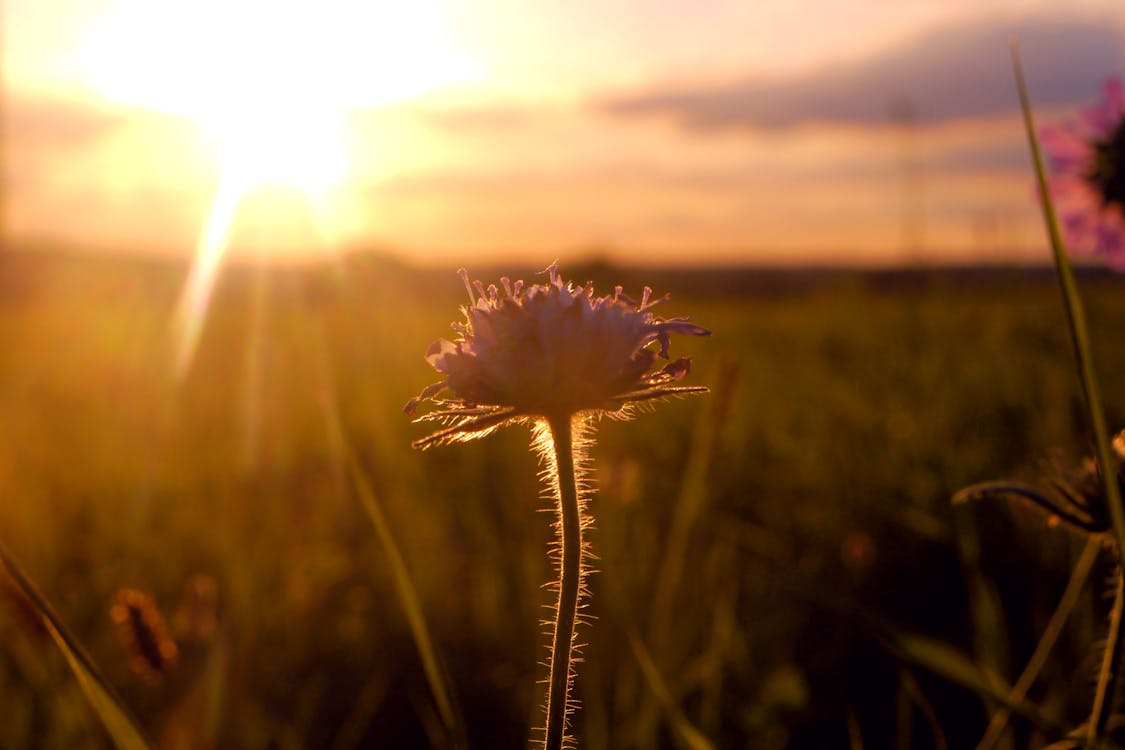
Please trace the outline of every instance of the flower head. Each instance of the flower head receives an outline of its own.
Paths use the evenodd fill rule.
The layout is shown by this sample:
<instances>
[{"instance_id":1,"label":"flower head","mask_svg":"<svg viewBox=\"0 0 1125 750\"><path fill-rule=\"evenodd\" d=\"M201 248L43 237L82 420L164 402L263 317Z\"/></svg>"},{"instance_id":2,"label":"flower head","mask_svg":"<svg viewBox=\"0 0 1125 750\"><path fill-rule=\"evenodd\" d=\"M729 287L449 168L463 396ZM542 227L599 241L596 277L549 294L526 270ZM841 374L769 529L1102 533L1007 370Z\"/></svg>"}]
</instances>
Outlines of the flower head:
<instances>
[{"instance_id":1,"label":"flower head","mask_svg":"<svg viewBox=\"0 0 1125 750\"><path fill-rule=\"evenodd\" d=\"M459 335L454 341L439 339L427 351L426 360L446 378L427 387L404 408L412 416L422 400L433 399L441 408L419 419L445 421L446 427L414 443L417 448L482 436L505 424L526 419L560 417L586 412L624 414L631 403L706 389L672 385L690 371L690 359L669 359L670 334L706 335L710 332L681 318L664 320L654 316L650 309L665 298L653 300L648 286L638 304L623 294L619 285L612 295L596 297L591 284L576 286L562 280L555 265L548 267L548 283L527 285L501 278L501 288L470 282L466 271L460 271L469 294L469 305L462 308L466 321L453 324ZM670 362L653 371L658 356ZM434 398L444 391L453 393L447 401Z\"/></svg>"},{"instance_id":2,"label":"flower head","mask_svg":"<svg viewBox=\"0 0 1125 750\"><path fill-rule=\"evenodd\" d=\"M1064 230L1069 244L1078 249L1092 250L1104 256L1110 265L1119 270L1125 270L1125 90L1120 79L1111 78L1104 83L1102 100L1083 111L1079 120L1044 128L1041 139L1051 159L1053 196L1058 200Z\"/></svg>"},{"instance_id":3,"label":"flower head","mask_svg":"<svg viewBox=\"0 0 1125 750\"><path fill-rule=\"evenodd\" d=\"M1111 531L1111 516L1104 483L1100 475L1097 463L1092 457L1087 457L1078 467L1065 470L1059 476L1051 477L1044 488L1017 482L1001 481L976 484L959 491L954 497L954 502L964 502L987 497L1009 495L1028 500L1049 513L1053 520L1062 521L1081 531L1093 534L1105 534ZM1115 457L1117 481L1121 491L1125 494L1125 429L1113 437L1112 448Z\"/></svg>"}]
</instances>

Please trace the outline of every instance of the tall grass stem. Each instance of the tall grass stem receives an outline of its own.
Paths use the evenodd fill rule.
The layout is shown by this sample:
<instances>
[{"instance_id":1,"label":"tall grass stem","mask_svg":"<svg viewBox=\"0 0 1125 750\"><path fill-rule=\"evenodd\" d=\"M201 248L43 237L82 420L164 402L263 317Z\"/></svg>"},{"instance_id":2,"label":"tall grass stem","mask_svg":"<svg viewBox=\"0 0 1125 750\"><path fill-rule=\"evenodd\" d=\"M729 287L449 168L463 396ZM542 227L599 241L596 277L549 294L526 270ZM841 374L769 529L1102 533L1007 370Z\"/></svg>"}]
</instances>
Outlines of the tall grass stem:
<instances>
[{"instance_id":1,"label":"tall grass stem","mask_svg":"<svg viewBox=\"0 0 1125 750\"><path fill-rule=\"evenodd\" d=\"M1121 659L1124 634L1122 628L1123 610L1125 610L1125 582L1123 582L1122 570L1119 566L1115 571L1116 579L1113 605L1110 615L1110 621L1103 652L1095 698L1087 730L1086 748L1098 747L1109 717L1112 712L1113 697L1116 691L1117 673Z\"/></svg>"},{"instance_id":2,"label":"tall grass stem","mask_svg":"<svg viewBox=\"0 0 1125 750\"><path fill-rule=\"evenodd\" d=\"M1018 704L1023 702L1029 690L1033 686L1063 630L1066 622L1076 605L1095 564L1101 544L1099 539L1090 536L1074 568L1067 585L1041 637L1025 667L1008 696L1008 704ZM1001 739L1013 712L1007 706L1003 706L992 715L984 735L975 750L992 750Z\"/></svg>"},{"instance_id":3,"label":"tall grass stem","mask_svg":"<svg viewBox=\"0 0 1125 750\"><path fill-rule=\"evenodd\" d=\"M670 635L674 625L672 614L684 571L690 568L688 553L694 531L707 506L709 488L708 483L716 445L730 408L739 370L739 360L727 357L721 363L712 381L710 405L701 412L694 429L685 470L674 508L663 557L656 578L649 618L648 646L659 669L668 670L671 663ZM638 713L636 734L639 745L646 746L652 743L660 708L654 692L645 690Z\"/></svg>"},{"instance_id":4,"label":"tall grass stem","mask_svg":"<svg viewBox=\"0 0 1125 750\"><path fill-rule=\"evenodd\" d=\"M69 630L4 545L0 542L0 567L5 570L35 610L49 634L65 658L86 698L99 717L118 750L150 750L150 746L144 736L139 724L75 637Z\"/></svg>"},{"instance_id":5,"label":"tall grass stem","mask_svg":"<svg viewBox=\"0 0 1125 750\"><path fill-rule=\"evenodd\" d=\"M1125 551L1125 511L1118 485L1116 459L1112 453L1099 387L1094 370L1084 309L1049 190L1042 156L1037 139L1029 97L1020 61L1017 42L1013 39L1011 45L1012 60L1022 111L1047 229L1055 260L1070 331L1095 444L1097 464L1102 481L1116 547L1119 568ZM1093 710L1085 745L1090 748L1103 733L1108 712L1105 708L1113 691L1120 650L1115 648L1120 639L1122 599L1125 595L1119 582L1107 639L1107 651L1098 680Z\"/></svg>"},{"instance_id":6,"label":"tall grass stem","mask_svg":"<svg viewBox=\"0 0 1125 750\"><path fill-rule=\"evenodd\" d=\"M328 346L324 323L309 300L306 288L302 300L314 322L311 338L316 360L321 364L320 376L321 382L320 404L324 411L328 443L334 456L334 463L342 464L342 473L346 473L373 527L390 567L392 581L421 661L424 674L430 687L450 748L467 748L467 733L462 716L456 707L448 675L429 630L419 595L411 577L403 555L396 541L379 500L344 430L337 399L330 351Z\"/></svg>"},{"instance_id":7,"label":"tall grass stem","mask_svg":"<svg viewBox=\"0 0 1125 750\"><path fill-rule=\"evenodd\" d=\"M650 613L651 622L650 643L655 652L662 653L672 624L670 613L684 571L687 567L687 553L692 530L705 507L708 491L708 482L714 449L728 411L738 371L738 360L728 359L723 362L712 384L710 406L701 413L692 439L688 461L675 507L666 545L666 549L656 581L656 589Z\"/></svg>"},{"instance_id":8,"label":"tall grass stem","mask_svg":"<svg viewBox=\"0 0 1125 750\"><path fill-rule=\"evenodd\" d=\"M668 687L651 655L635 632L628 632L630 645L647 684L659 703L667 713L670 725L682 745L690 750L715 750L715 746L686 718Z\"/></svg>"},{"instance_id":9,"label":"tall grass stem","mask_svg":"<svg viewBox=\"0 0 1125 750\"><path fill-rule=\"evenodd\" d=\"M365 474L349 444L344 440L343 445L350 474L362 504L370 519L389 563L395 588L421 659L424 672L432 691L439 715L452 743L463 747L463 730L452 700L447 679L423 613L420 598L410 576L404 559L391 531L381 507Z\"/></svg>"}]
</instances>

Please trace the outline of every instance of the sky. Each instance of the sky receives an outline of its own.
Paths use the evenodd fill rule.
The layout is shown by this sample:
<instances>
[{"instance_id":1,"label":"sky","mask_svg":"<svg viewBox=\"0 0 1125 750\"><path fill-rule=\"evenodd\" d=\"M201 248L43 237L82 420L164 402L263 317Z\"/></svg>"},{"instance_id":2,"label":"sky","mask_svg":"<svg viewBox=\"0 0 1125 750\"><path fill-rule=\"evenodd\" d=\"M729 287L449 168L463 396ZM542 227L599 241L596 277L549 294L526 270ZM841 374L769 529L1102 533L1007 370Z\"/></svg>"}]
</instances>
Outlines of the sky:
<instances>
[{"instance_id":1,"label":"sky","mask_svg":"<svg viewBox=\"0 0 1125 750\"><path fill-rule=\"evenodd\" d=\"M376 247L421 263L460 264L589 256L659 265L992 263L1048 261L1011 74L1007 40L1018 38L1039 121L1063 120L1095 100L1106 76L1125 74L1125 5L1118 0L836 0L543 0L417 0L412 3L345 0L8 0L3 4L3 223L9 241L188 256L257 253L299 259L342 248Z\"/></svg>"}]
</instances>

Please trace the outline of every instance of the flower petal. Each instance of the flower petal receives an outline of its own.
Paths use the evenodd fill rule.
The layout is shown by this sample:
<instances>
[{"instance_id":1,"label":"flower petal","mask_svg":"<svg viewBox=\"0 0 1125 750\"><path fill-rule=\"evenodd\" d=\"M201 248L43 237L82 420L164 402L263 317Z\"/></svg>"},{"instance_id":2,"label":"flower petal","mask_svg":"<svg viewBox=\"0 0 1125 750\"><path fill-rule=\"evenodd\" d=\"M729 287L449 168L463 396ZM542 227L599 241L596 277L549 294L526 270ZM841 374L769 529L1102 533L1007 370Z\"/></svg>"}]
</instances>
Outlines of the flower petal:
<instances>
[{"instance_id":1,"label":"flower petal","mask_svg":"<svg viewBox=\"0 0 1125 750\"><path fill-rule=\"evenodd\" d=\"M448 371L443 369L443 365L445 357L458 351L457 345L445 339L440 339L433 342L427 350L425 356L426 361L433 367L440 372L446 373Z\"/></svg>"}]
</instances>

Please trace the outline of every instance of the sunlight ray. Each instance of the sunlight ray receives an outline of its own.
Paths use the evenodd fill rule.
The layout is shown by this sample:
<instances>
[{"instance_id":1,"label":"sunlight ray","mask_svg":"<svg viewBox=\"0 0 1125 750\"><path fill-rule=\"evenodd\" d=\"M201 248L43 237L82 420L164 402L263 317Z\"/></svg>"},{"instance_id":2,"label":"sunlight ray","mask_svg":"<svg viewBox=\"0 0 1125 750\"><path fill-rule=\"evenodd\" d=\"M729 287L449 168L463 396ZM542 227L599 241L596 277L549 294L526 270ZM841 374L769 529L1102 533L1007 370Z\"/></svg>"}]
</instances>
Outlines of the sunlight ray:
<instances>
[{"instance_id":1,"label":"sunlight ray","mask_svg":"<svg viewBox=\"0 0 1125 750\"><path fill-rule=\"evenodd\" d=\"M296 248L301 253L331 247L338 232L328 194L347 182L349 159L348 113L414 97L438 87L474 80L480 73L475 59L463 52L445 8L436 0L406 4L368 3L361 0L284 0L280 3L257 0L201 0L189 4L173 0L122 0L84 33L78 56L91 86L112 101L191 118L219 160L218 186L175 314L174 372L182 380L191 365L215 282L246 193L263 186L294 187L303 194L317 221L317 248Z\"/></svg>"},{"instance_id":2,"label":"sunlight ray","mask_svg":"<svg viewBox=\"0 0 1125 750\"><path fill-rule=\"evenodd\" d=\"M177 305L174 320L176 350L174 371L178 379L182 379L186 374L197 346L207 308L212 294L217 273L225 251L225 244L238 206L244 193L244 187L228 177L220 183L203 232L200 238L190 271Z\"/></svg>"}]
</instances>

